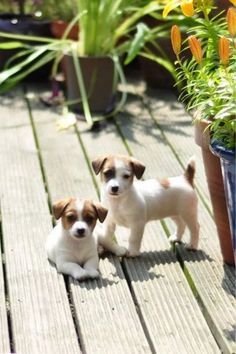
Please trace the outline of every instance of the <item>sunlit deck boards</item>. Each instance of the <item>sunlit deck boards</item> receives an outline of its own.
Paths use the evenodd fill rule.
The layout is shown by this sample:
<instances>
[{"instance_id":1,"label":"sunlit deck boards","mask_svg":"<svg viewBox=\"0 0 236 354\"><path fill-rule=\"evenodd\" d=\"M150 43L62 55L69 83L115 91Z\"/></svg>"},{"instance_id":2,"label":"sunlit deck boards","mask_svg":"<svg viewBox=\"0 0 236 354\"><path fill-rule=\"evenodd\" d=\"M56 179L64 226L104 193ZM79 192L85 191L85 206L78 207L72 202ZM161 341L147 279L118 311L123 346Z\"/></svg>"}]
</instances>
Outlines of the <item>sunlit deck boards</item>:
<instances>
[{"instance_id":1,"label":"sunlit deck boards","mask_svg":"<svg viewBox=\"0 0 236 354\"><path fill-rule=\"evenodd\" d=\"M221 353L235 353L235 307L234 270L227 266L223 266L214 224L210 213L206 207L208 196L200 152L193 139L193 131L190 120L171 92L167 91L157 91L143 92L141 83L128 87L132 93L123 112L97 132L88 131L85 123L79 121L78 128L59 133L56 128L57 114L51 109L46 108L37 100L38 89L31 87L27 89L36 94L36 99L25 100L20 90L1 98L0 117L0 186L2 257L2 266L0 272L0 314L1 318L0 353L6 353L10 350L17 353L111 353ZM167 219L164 226L159 222L150 223L146 229L140 258L122 260L108 255L100 261L101 279L80 283L57 274L56 270L48 263L44 248L45 239L52 226L52 220L50 212L51 202L65 196L74 196L98 198L97 191L98 180L91 174L90 161L96 156L107 152L132 154L146 164L146 177L164 177L181 173L189 157L194 153L197 160L197 186L206 204L199 198L199 208L201 227L200 252L189 253L179 246L176 255L170 247L167 237L173 226ZM125 244L127 238L125 229L118 229L118 239Z\"/></svg>"}]
</instances>

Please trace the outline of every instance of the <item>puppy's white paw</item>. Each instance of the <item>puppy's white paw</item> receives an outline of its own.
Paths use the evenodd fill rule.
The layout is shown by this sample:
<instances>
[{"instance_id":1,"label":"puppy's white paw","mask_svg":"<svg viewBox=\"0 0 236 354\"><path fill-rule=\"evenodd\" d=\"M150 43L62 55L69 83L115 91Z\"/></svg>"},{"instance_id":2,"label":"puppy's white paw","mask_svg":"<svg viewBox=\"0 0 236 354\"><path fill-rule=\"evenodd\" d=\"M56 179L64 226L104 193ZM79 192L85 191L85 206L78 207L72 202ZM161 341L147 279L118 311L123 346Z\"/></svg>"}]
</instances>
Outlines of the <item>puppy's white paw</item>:
<instances>
[{"instance_id":1,"label":"puppy's white paw","mask_svg":"<svg viewBox=\"0 0 236 354\"><path fill-rule=\"evenodd\" d=\"M73 272L72 277L77 280L81 281L87 278L87 271L86 271L83 269L80 270L75 272Z\"/></svg>"},{"instance_id":2,"label":"puppy's white paw","mask_svg":"<svg viewBox=\"0 0 236 354\"><path fill-rule=\"evenodd\" d=\"M187 243L185 246L185 248L189 251L197 251L198 247L190 242L191 243Z\"/></svg>"},{"instance_id":3,"label":"puppy's white paw","mask_svg":"<svg viewBox=\"0 0 236 354\"><path fill-rule=\"evenodd\" d=\"M172 243L180 243L181 242L180 238L179 240L176 234L174 234L169 237L169 242Z\"/></svg>"},{"instance_id":4,"label":"puppy's white paw","mask_svg":"<svg viewBox=\"0 0 236 354\"><path fill-rule=\"evenodd\" d=\"M122 257L126 255L127 251L127 250L126 248L121 246L117 246L115 250L114 251L115 255L119 257Z\"/></svg>"},{"instance_id":5,"label":"puppy's white paw","mask_svg":"<svg viewBox=\"0 0 236 354\"><path fill-rule=\"evenodd\" d=\"M94 279L99 277L99 273L98 270L94 269L91 269L86 271L87 273L87 278L91 278Z\"/></svg>"},{"instance_id":6,"label":"puppy's white paw","mask_svg":"<svg viewBox=\"0 0 236 354\"><path fill-rule=\"evenodd\" d=\"M138 250L128 249L126 253L126 257L132 258L136 257L140 255L140 251Z\"/></svg>"}]
</instances>

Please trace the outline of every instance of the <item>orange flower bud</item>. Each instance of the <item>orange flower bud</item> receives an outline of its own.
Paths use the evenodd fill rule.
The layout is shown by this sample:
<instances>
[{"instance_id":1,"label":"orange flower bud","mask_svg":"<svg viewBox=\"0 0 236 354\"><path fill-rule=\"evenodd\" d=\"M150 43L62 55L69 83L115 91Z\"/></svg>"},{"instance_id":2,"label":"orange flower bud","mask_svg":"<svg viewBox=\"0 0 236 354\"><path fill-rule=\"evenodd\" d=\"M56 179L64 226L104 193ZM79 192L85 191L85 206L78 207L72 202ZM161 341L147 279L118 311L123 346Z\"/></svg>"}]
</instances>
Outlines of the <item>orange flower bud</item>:
<instances>
[{"instance_id":1,"label":"orange flower bud","mask_svg":"<svg viewBox=\"0 0 236 354\"><path fill-rule=\"evenodd\" d=\"M199 63L202 61L202 52L201 45L200 41L194 36L192 35L188 37L188 43L192 54L196 61Z\"/></svg>"},{"instance_id":2,"label":"orange flower bud","mask_svg":"<svg viewBox=\"0 0 236 354\"><path fill-rule=\"evenodd\" d=\"M230 40L225 37L221 37L219 41L219 56L222 64L226 66L228 64L230 51Z\"/></svg>"},{"instance_id":3,"label":"orange flower bud","mask_svg":"<svg viewBox=\"0 0 236 354\"><path fill-rule=\"evenodd\" d=\"M173 50L177 57L179 55L181 48L181 35L179 27L177 25L173 25L171 29L171 41Z\"/></svg>"},{"instance_id":4,"label":"orange flower bud","mask_svg":"<svg viewBox=\"0 0 236 354\"><path fill-rule=\"evenodd\" d=\"M227 19L228 30L232 37L233 35L233 38L236 34L236 10L233 8L229 8L227 12L226 21Z\"/></svg>"},{"instance_id":5,"label":"orange flower bud","mask_svg":"<svg viewBox=\"0 0 236 354\"><path fill-rule=\"evenodd\" d=\"M235 6L236 6L236 0L228 0Z\"/></svg>"},{"instance_id":6,"label":"orange flower bud","mask_svg":"<svg viewBox=\"0 0 236 354\"><path fill-rule=\"evenodd\" d=\"M194 13L193 0L182 0L181 4L180 5L182 11L185 16L190 17L194 15Z\"/></svg>"}]
</instances>

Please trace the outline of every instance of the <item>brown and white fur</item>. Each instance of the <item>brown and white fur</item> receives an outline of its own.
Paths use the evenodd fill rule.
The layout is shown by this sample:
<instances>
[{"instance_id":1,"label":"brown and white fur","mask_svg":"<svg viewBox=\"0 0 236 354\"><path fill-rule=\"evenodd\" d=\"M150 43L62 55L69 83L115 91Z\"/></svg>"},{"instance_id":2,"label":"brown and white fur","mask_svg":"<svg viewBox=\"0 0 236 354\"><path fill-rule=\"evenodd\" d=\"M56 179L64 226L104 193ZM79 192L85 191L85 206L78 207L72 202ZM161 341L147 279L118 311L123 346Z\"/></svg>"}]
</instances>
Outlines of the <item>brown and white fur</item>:
<instances>
[{"instance_id":1,"label":"brown and white fur","mask_svg":"<svg viewBox=\"0 0 236 354\"><path fill-rule=\"evenodd\" d=\"M105 208L99 203L88 200L81 200L73 198L67 198L56 202L53 206L53 213L58 222L49 235L46 243L46 247L48 258L56 265L58 272L69 275L78 280L82 280L88 278L95 278L99 276L98 268L99 262L97 247L97 240L93 231L97 221L103 222L107 214L107 209Z\"/></svg>"},{"instance_id":2,"label":"brown and white fur","mask_svg":"<svg viewBox=\"0 0 236 354\"><path fill-rule=\"evenodd\" d=\"M95 159L92 164L95 173L101 175L101 201L104 206L108 208L108 214L103 226L103 231L100 237L99 241L104 247L117 255L126 255L132 257L139 255L141 243L145 225L148 221L170 217L176 222L177 231L170 238L170 242L180 242L187 224L190 231L190 242L185 246L189 249L196 250L198 246L199 234L199 226L197 214L197 197L193 185L195 170L195 163L193 157L188 163L184 174L180 176L168 178L160 182L156 179L151 179L143 181L135 180L141 178L145 169L144 165L134 158L121 155L107 155ZM118 245L114 240L113 234L115 230L116 224L126 227L130 229L128 251Z\"/></svg>"}]
</instances>

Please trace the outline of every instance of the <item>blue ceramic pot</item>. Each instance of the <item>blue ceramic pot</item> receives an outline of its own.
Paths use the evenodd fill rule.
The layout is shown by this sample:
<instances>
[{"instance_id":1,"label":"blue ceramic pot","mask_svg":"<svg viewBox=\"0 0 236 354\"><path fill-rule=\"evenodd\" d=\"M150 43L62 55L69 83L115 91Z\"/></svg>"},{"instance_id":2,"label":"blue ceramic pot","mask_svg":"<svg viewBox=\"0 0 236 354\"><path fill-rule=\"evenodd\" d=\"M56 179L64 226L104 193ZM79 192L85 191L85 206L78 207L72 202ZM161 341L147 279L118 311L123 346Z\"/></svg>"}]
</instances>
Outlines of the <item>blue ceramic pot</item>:
<instances>
[{"instance_id":1,"label":"blue ceramic pot","mask_svg":"<svg viewBox=\"0 0 236 354\"><path fill-rule=\"evenodd\" d=\"M235 150L231 150L227 149L218 142L216 141L212 141L210 147L212 152L220 158L221 165L224 183L225 193L230 225L232 240L235 258L236 256L236 155Z\"/></svg>"}]
</instances>

